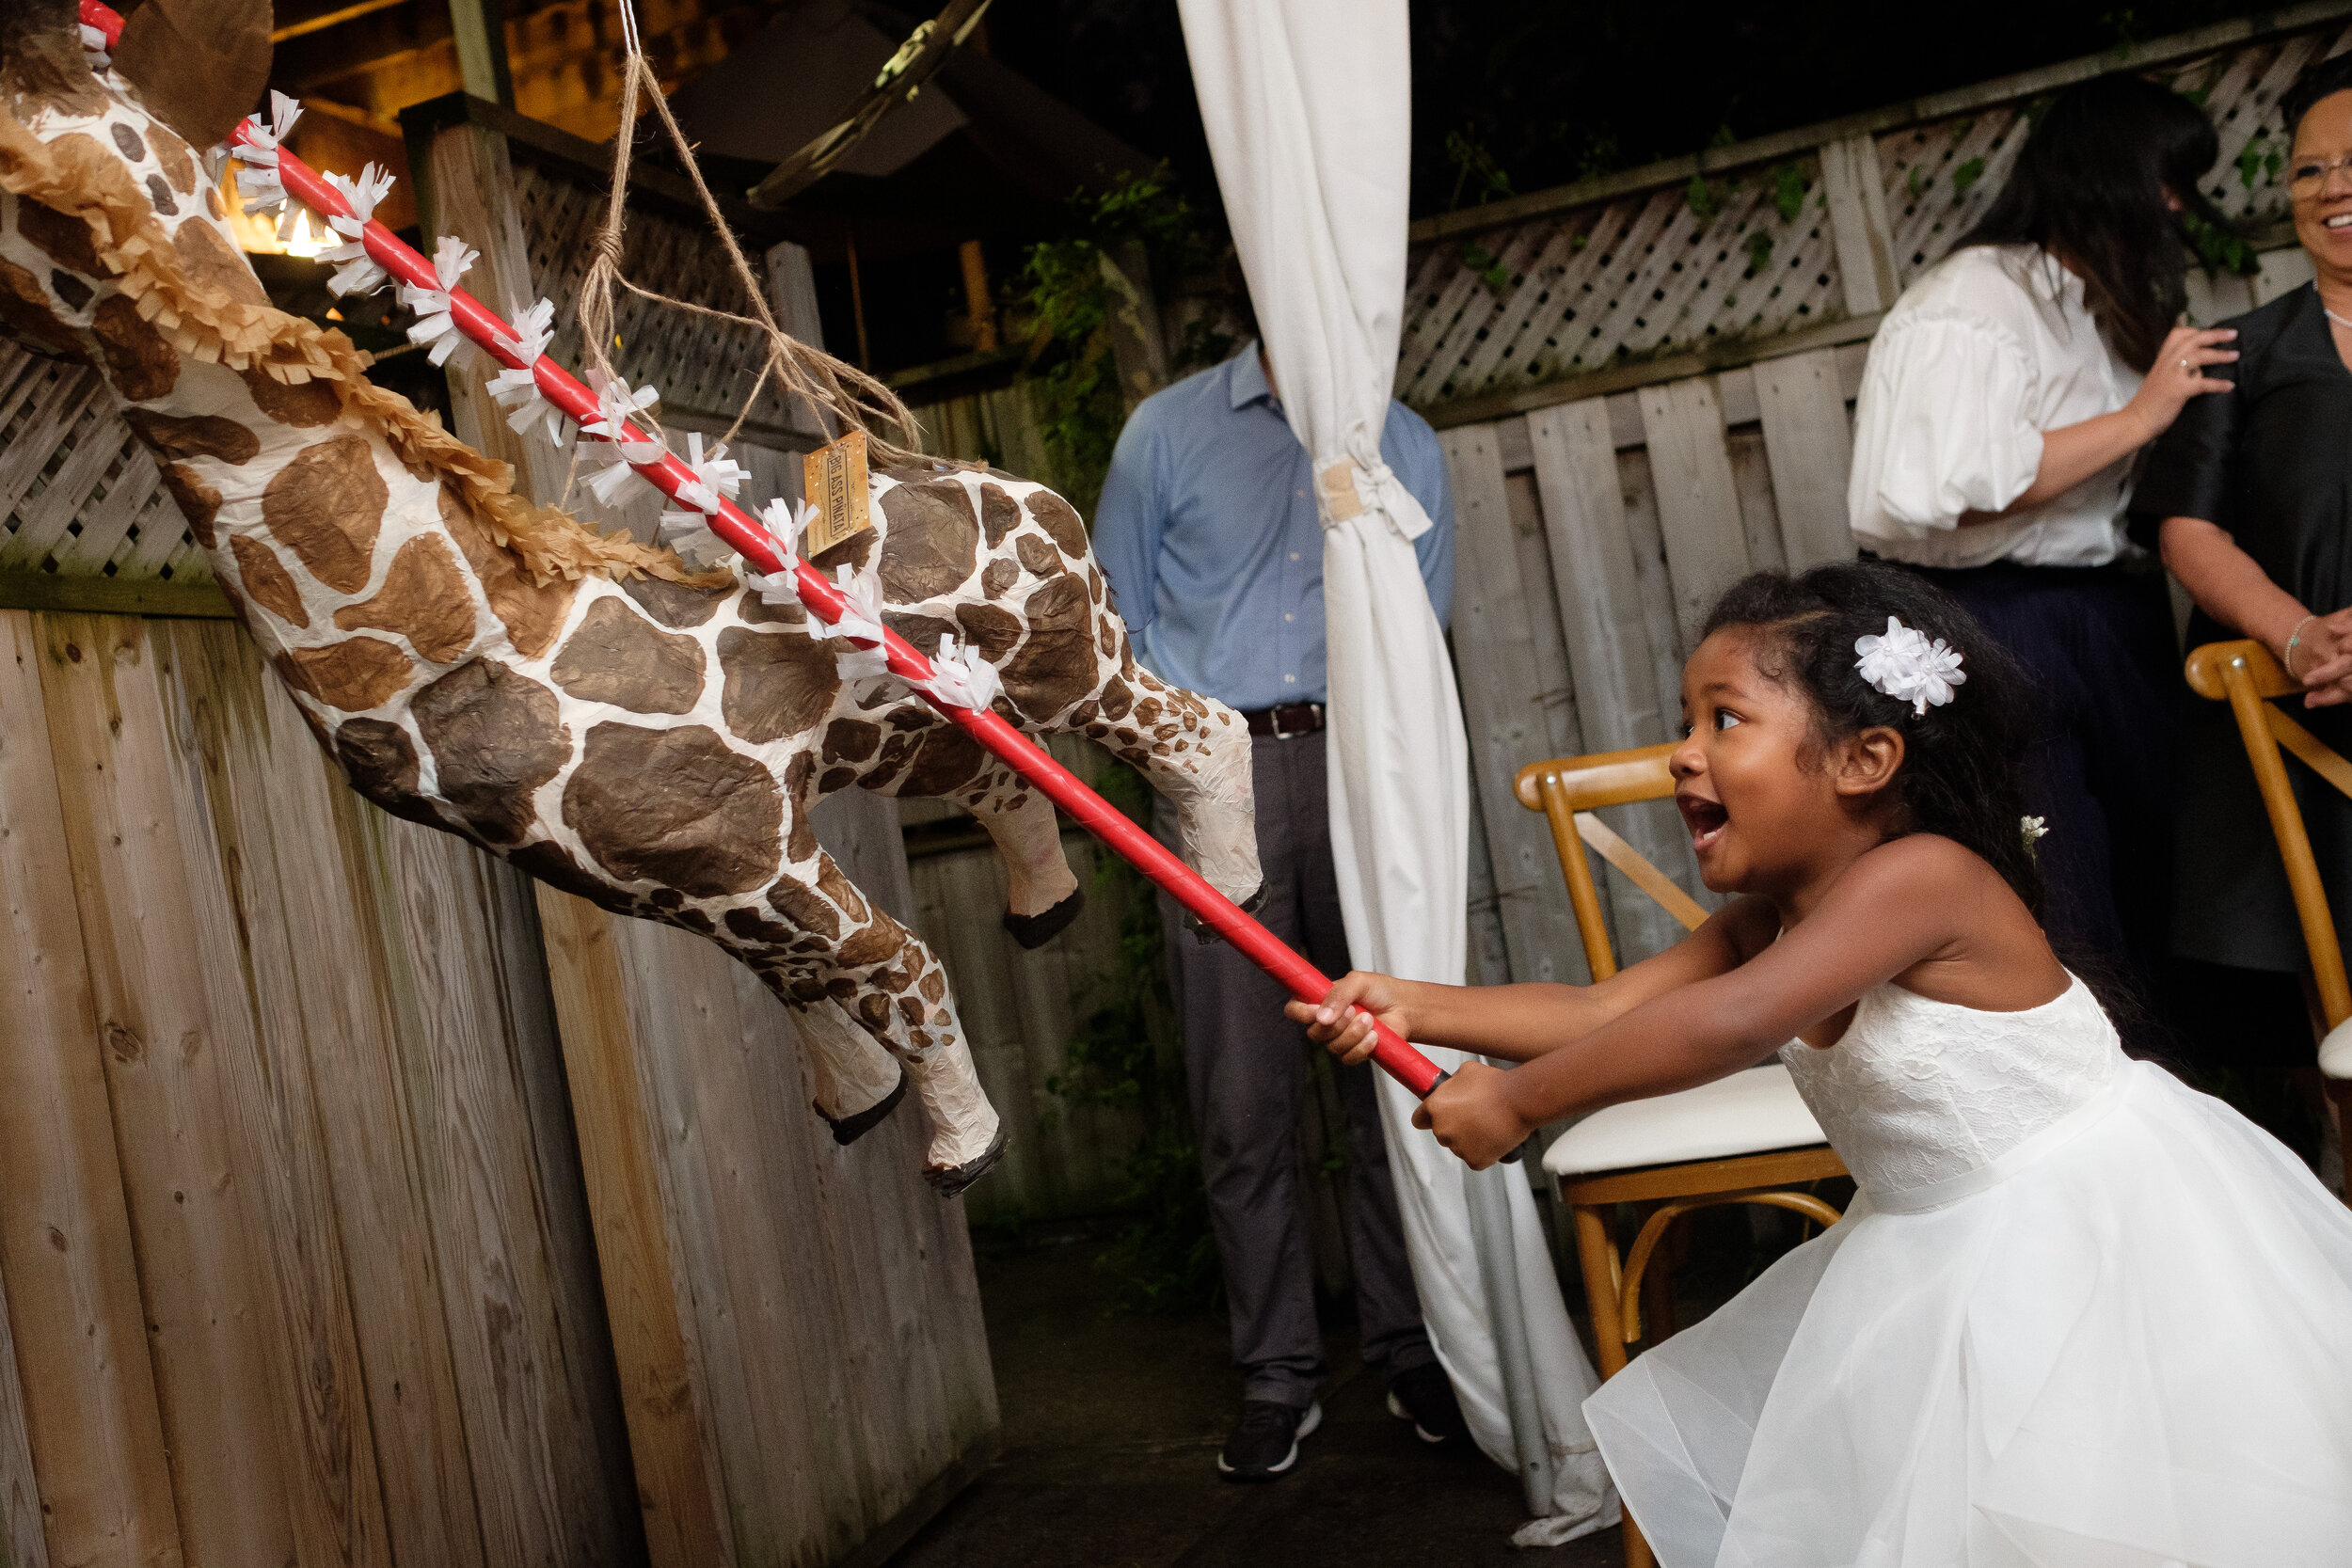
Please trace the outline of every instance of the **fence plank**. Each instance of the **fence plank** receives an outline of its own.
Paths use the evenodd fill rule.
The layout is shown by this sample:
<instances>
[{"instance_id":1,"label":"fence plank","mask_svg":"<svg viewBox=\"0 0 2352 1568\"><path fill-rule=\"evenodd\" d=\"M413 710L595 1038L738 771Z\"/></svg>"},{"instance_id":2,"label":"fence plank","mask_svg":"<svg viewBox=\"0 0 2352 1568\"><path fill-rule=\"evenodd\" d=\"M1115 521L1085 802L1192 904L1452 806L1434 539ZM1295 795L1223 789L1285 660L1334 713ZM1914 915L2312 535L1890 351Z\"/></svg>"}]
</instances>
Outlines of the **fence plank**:
<instances>
[{"instance_id":1,"label":"fence plank","mask_svg":"<svg viewBox=\"0 0 2352 1568\"><path fill-rule=\"evenodd\" d=\"M1685 648L1695 644L1699 626L1715 597L1750 569L1734 478L1728 457L1721 414L1711 378L1702 376L1641 389L1639 396L1660 523L1672 581L1674 609Z\"/></svg>"},{"instance_id":2,"label":"fence plank","mask_svg":"<svg viewBox=\"0 0 2352 1568\"><path fill-rule=\"evenodd\" d=\"M152 1363L147 1352L132 1237L103 1070L97 1006L87 972L77 903L61 893L73 885L56 766L45 720L37 620L24 611L0 611L0 990L11 1025L0 1034L0 1269L40 1498L39 1527L56 1562L174 1563L183 1558ZM10 1545L22 1528L11 1504Z\"/></svg>"},{"instance_id":3,"label":"fence plank","mask_svg":"<svg viewBox=\"0 0 2352 1568\"><path fill-rule=\"evenodd\" d=\"M1791 572L1856 556L1848 518L1847 487L1851 460L1851 427L1841 388L1836 351L1825 350L1768 361L1756 367L1756 391L1787 562Z\"/></svg>"},{"instance_id":4,"label":"fence plank","mask_svg":"<svg viewBox=\"0 0 2352 1568\"><path fill-rule=\"evenodd\" d=\"M7 1309L5 1271L0 1269L0 1562L10 1568L49 1568L47 1544L41 1528L40 1501L25 1424L15 1342Z\"/></svg>"},{"instance_id":5,"label":"fence plank","mask_svg":"<svg viewBox=\"0 0 2352 1568\"><path fill-rule=\"evenodd\" d=\"M1841 277L1847 315L1866 316L1891 307L1899 292L1891 234L1884 201L1884 177L1879 163L1875 137L1865 133L1825 144L1820 150L1823 185Z\"/></svg>"},{"instance_id":6,"label":"fence plank","mask_svg":"<svg viewBox=\"0 0 2352 1568\"><path fill-rule=\"evenodd\" d=\"M1518 805L1511 790L1518 767L1553 753L1541 699L1534 634L1530 626L1499 451L1490 428L1470 425L1441 433L1455 498L1457 574L1453 630L1481 809L1513 978L1582 980L1586 975L1555 854L1542 820Z\"/></svg>"},{"instance_id":7,"label":"fence plank","mask_svg":"<svg viewBox=\"0 0 2352 1568\"><path fill-rule=\"evenodd\" d=\"M1661 693L1607 410L1597 398L1537 412L1527 419L1559 603L1579 698L1583 745L1587 752L1622 750L1666 741L1673 728ZM1679 940L1679 929L1652 900L1608 879L1620 952L1655 953ZM1641 806L1618 815L1618 827L1645 856L1672 874L1686 870L1688 839L1672 807Z\"/></svg>"},{"instance_id":8,"label":"fence plank","mask_svg":"<svg viewBox=\"0 0 2352 1568\"><path fill-rule=\"evenodd\" d=\"M215 1063L240 1047L242 1019L221 1016L200 933L219 890L184 844L167 664L138 620L56 615L43 626L43 685L59 776L86 782L63 793L64 819L121 1158L125 1196L135 1226L140 1285L189 1560L282 1563L295 1551L288 1491L302 1470L282 1444L266 1326L274 1314L244 1188L232 1111Z\"/></svg>"}]
</instances>

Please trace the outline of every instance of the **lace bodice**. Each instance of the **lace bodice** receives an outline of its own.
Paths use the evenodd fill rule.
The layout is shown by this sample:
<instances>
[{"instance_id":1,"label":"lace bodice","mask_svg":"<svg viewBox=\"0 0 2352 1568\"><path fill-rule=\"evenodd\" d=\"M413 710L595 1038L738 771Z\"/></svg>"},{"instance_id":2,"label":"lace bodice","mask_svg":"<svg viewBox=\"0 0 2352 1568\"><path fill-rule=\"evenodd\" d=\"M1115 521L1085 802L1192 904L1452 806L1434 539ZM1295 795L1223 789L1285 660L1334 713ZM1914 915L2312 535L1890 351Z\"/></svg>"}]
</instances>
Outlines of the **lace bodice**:
<instances>
[{"instance_id":1,"label":"lace bodice","mask_svg":"<svg viewBox=\"0 0 2352 1568\"><path fill-rule=\"evenodd\" d=\"M2087 987L2076 977L2059 999L2021 1012L1986 1012L1929 999L1885 982L1864 993L1846 1035L1828 1050L1792 1041L1779 1053L1802 1095L1859 1184L1874 1196L1893 1195L1955 1178L1988 1164L2090 1101L2111 1083L2125 1061L2117 1034Z\"/></svg>"}]
</instances>

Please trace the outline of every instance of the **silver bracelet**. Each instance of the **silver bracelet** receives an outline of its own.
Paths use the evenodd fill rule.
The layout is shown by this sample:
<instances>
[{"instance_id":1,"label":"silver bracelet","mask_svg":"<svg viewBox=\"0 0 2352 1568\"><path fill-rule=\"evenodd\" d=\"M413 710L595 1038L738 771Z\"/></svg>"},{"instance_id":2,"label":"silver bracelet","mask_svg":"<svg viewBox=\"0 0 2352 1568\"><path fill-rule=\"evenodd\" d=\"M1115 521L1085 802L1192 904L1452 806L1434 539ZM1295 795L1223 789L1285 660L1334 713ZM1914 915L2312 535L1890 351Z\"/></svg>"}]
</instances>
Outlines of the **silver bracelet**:
<instances>
[{"instance_id":1,"label":"silver bracelet","mask_svg":"<svg viewBox=\"0 0 2352 1568\"><path fill-rule=\"evenodd\" d=\"M2307 615L2292 631L2282 649L2281 663L2289 676L2299 681L2301 677L2295 673L2292 662L2293 654L2299 642L2301 631L2318 618L2314 615Z\"/></svg>"}]
</instances>

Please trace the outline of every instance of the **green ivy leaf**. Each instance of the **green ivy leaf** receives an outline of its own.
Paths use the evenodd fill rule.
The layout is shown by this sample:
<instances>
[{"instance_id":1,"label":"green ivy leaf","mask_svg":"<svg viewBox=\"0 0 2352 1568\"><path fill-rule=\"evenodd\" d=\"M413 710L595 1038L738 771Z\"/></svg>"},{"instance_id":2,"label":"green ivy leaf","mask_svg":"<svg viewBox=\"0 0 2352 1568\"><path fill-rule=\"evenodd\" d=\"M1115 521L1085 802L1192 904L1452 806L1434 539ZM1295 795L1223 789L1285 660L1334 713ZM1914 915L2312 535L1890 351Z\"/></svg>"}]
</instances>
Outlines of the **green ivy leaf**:
<instances>
[{"instance_id":1,"label":"green ivy leaf","mask_svg":"<svg viewBox=\"0 0 2352 1568\"><path fill-rule=\"evenodd\" d=\"M1711 219L1720 210L1721 203L1718 195L1701 175L1694 174L1686 189L1686 199L1691 211L1701 220Z\"/></svg>"},{"instance_id":2,"label":"green ivy leaf","mask_svg":"<svg viewBox=\"0 0 2352 1568\"><path fill-rule=\"evenodd\" d=\"M1923 197L1928 187L1927 175L1923 165L1915 163L1909 168L1905 182L1907 190L1914 201Z\"/></svg>"},{"instance_id":3,"label":"green ivy leaf","mask_svg":"<svg viewBox=\"0 0 2352 1568\"><path fill-rule=\"evenodd\" d=\"M1986 160L1979 155L1966 161L1954 169L1952 176L1952 184L1955 199L1962 198L1981 178L1986 166Z\"/></svg>"},{"instance_id":4,"label":"green ivy leaf","mask_svg":"<svg viewBox=\"0 0 2352 1568\"><path fill-rule=\"evenodd\" d=\"M1751 275L1760 275L1769 263L1774 248L1773 238L1763 229L1759 227L1749 230L1744 243Z\"/></svg>"},{"instance_id":5,"label":"green ivy leaf","mask_svg":"<svg viewBox=\"0 0 2352 1568\"><path fill-rule=\"evenodd\" d=\"M2265 165L2265 154L2268 136L2258 134L2249 141L2236 159L2236 167L2244 188L2250 191L2254 188ZM2274 176L2278 166L2275 157L2270 166Z\"/></svg>"},{"instance_id":6,"label":"green ivy leaf","mask_svg":"<svg viewBox=\"0 0 2352 1568\"><path fill-rule=\"evenodd\" d=\"M1775 203L1784 223L1793 223L1803 211L1807 186L1799 165L1792 162L1778 166L1772 171Z\"/></svg>"}]
</instances>

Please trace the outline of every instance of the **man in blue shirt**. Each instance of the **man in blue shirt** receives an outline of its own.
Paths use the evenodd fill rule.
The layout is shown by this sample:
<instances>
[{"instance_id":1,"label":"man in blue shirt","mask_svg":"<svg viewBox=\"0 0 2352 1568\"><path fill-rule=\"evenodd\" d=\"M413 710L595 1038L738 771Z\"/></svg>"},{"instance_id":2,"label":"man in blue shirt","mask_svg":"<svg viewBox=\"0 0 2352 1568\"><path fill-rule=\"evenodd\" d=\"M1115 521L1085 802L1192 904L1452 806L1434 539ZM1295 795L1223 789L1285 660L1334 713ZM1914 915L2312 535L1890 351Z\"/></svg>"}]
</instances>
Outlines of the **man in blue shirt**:
<instances>
[{"instance_id":1,"label":"man in blue shirt","mask_svg":"<svg viewBox=\"0 0 2352 1568\"><path fill-rule=\"evenodd\" d=\"M1258 847L1266 881L1259 919L1334 977L1349 965L1329 838L1323 705L1327 692L1322 539L1308 454L1281 413L1272 371L1254 343L1232 360L1165 388L1139 405L1120 435L1097 512L1093 543L1140 659L1163 679L1221 700L1243 713L1251 730ZM1300 1031L1280 1017L1283 989L1228 945L1203 945L1181 929L1175 904L1161 898L1194 1117L1229 1296L1235 1362L1246 1371L1243 1413L1217 1463L1229 1480L1264 1481L1287 1471L1322 1415L1314 1395L1325 1371L1295 1144L1310 1062ZM1464 1434L1458 1405L1428 1340L1407 1262L1370 1067L1335 1068L1348 1125L1349 1227L1363 1359L1390 1382L1390 1407L1433 1443ZM1382 439L1382 457L1434 521L1415 545L1422 575L1441 625L1452 600L1454 517L1442 452L1427 422L1392 402ZM1155 831L1173 845L1173 814L1162 801Z\"/></svg>"}]
</instances>

